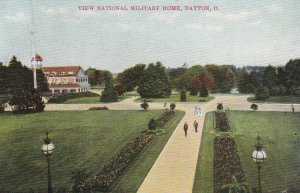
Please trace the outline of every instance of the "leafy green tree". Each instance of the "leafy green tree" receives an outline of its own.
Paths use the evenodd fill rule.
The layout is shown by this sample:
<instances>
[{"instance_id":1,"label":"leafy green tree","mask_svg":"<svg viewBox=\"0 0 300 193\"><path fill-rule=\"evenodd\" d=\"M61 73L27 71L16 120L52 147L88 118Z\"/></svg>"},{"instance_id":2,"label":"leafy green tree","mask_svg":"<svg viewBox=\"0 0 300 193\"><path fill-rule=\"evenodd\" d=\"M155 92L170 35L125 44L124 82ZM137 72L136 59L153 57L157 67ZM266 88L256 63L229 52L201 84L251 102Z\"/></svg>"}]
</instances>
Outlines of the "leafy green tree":
<instances>
[{"instance_id":1,"label":"leafy green tree","mask_svg":"<svg viewBox=\"0 0 300 193\"><path fill-rule=\"evenodd\" d=\"M249 74L245 71L243 71L240 75L238 79L238 84L237 82L238 88L240 93L254 93L255 87L251 82L251 79L250 74Z\"/></svg>"},{"instance_id":2,"label":"leafy green tree","mask_svg":"<svg viewBox=\"0 0 300 193\"><path fill-rule=\"evenodd\" d=\"M236 77L234 73L229 67L225 66L216 65L212 64L210 64L205 66L207 72L211 74L214 80L216 87L216 91L225 93L229 93L235 84L235 81Z\"/></svg>"},{"instance_id":3,"label":"leafy green tree","mask_svg":"<svg viewBox=\"0 0 300 193\"><path fill-rule=\"evenodd\" d=\"M204 73L202 73L194 77L192 81L191 86L192 89L198 91L196 92L200 92L200 96L203 97L207 97L208 95L208 90L213 90L215 88L215 84L213 80L209 75L210 74Z\"/></svg>"},{"instance_id":4,"label":"leafy green tree","mask_svg":"<svg viewBox=\"0 0 300 193\"><path fill-rule=\"evenodd\" d=\"M139 93L142 98L154 98L169 97L171 94L171 85L166 73L165 67L159 62L158 61L155 65L152 63L148 65L147 69L143 72L142 77L139 83L137 92Z\"/></svg>"},{"instance_id":5,"label":"leafy green tree","mask_svg":"<svg viewBox=\"0 0 300 193\"><path fill-rule=\"evenodd\" d=\"M0 95L5 94L7 93L8 77L7 67L2 64L4 63L0 62Z\"/></svg>"},{"instance_id":6,"label":"leafy green tree","mask_svg":"<svg viewBox=\"0 0 300 193\"><path fill-rule=\"evenodd\" d=\"M49 87L46 76L45 75L42 70L38 69L37 70L37 90L40 92L47 92L49 91Z\"/></svg>"},{"instance_id":7,"label":"leafy green tree","mask_svg":"<svg viewBox=\"0 0 300 193\"><path fill-rule=\"evenodd\" d=\"M288 93L288 94L293 95L300 95L300 59L294 59L296 60L291 60L287 63L285 67L286 77L286 85Z\"/></svg>"},{"instance_id":8,"label":"leafy green tree","mask_svg":"<svg viewBox=\"0 0 300 193\"><path fill-rule=\"evenodd\" d=\"M31 90L16 90L13 94L9 102L9 106L10 104L13 108L13 112L18 113L24 113L37 112L41 112L43 111L45 106L41 96L38 91L34 89L29 89Z\"/></svg>"},{"instance_id":9,"label":"leafy green tree","mask_svg":"<svg viewBox=\"0 0 300 193\"><path fill-rule=\"evenodd\" d=\"M89 83L90 84L93 86L97 85L101 85L101 86L106 84L106 82L112 82L113 78L113 77L112 73L106 70L100 70L93 68L88 68L85 72L85 73L88 77Z\"/></svg>"},{"instance_id":10,"label":"leafy green tree","mask_svg":"<svg viewBox=\"0 0 300 193\"><path fill-rule=\"evenodd\" d=\"M269 98L270 96L269 89L266 87L259 87L255 92L255 99L258 100L263 101Z\"/></svg>"},{"instance_id":11,"label":"leafy green tree","mask_svg":"<svg viewBox=\"0 0 300 193\"><path fill-rule=\"evenodd\" d=\"M223 190L227 190L228 192L229 193L251 193L251 190L247 183L243 182L239 182L235 176L232 176L232 182L229 184L223 186L222 189Z\"/></svg>"},{"instance_id":12,"label":"leafy green tree","mask_svg":"<svg viewBox=\"0 0 300 193\"><path fill-rule=\"evenodd\" d=\"M133 91L140 81L142 77L144 71L146 67L146 65L144 64L138 64L133 67L126 69L121 73L119 73L117 77L117 81L121 84L125 86L127 91Z\"/></svg>"},{"instance_id":13,"label":"leafy green tree","mask_svg":"<svg viewBox=\"0 0 300 193\"><path fill-rule=\"evenodd\" d=\"M115 90L112 83L110 82L106 82L106 84L104 90L101 95L100 97L100 101L103 102L117 102L118 100L118 94Z\"/></svg>"},{"instance_id":14,"label":"leafy green tree","mask_svg":"<svg viewBox=\"0 0 300 193\"><path fill-rule=\"evenodd\" d=\"M277 80L276 68L270 65L268 66L267 66L264 72L262 79L262 84L263 86L268 88L270 92L271 95L275 95L275 93L272 93L274 85L275 87L276 85L276 78Z\"/></svg>"},{"instance_id":15,"label":"leafy green tree","mask_svg":"<svg viewBox=\"0 0 300 193\"><path fill-rule=\"evenodd\" d=\"M185 90L181 90L183 91L180 91L180 101L182 102L186 102L187 96L186 97L187 92Z\"/></svg>"}]
</instances>

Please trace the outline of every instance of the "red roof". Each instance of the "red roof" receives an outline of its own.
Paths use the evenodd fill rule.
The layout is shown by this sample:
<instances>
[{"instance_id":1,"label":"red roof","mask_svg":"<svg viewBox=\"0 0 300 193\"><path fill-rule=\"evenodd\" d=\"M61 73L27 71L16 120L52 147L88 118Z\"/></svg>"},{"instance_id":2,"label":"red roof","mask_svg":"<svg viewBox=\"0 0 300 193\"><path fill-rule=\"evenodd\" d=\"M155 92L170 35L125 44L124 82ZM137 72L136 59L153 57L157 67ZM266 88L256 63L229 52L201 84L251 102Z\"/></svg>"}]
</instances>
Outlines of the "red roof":
<instances>
[{"instance_id":1,"label":"red roof","mask_svg":"<svg viewBox=\"0 0 300 193\"><path fill-rule=\"evenodd\" d=\"M72 76L76 76L81 68L80 66L63 66L59 67L42 67L42 70L46 76L53 77L59 77Z\"/></svg>"},{"instance_id":2,"label":"red roof","mask_svg":"<svg viewBox=\"0 0 300 193\"><path fill-rule=\"evenodd\" d=\"M50 84L49 87L52 88L80 88L80 85L78 84Z\"/></svg>"}]
</instances>

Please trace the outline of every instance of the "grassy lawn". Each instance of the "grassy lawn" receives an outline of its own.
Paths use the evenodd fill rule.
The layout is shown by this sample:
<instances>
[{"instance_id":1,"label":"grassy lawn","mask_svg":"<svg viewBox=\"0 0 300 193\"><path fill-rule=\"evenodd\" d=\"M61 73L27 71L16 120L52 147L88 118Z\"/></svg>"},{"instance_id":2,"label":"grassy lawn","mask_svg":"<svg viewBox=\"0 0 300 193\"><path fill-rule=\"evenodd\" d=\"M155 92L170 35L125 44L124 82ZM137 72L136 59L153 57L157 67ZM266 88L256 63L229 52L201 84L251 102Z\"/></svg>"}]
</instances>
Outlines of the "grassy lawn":
<instances>
[{"instance_id":1,"label":"grassy lawn","mask_svg":"<svg viewBox=\"0 0 300 193\"><path fill-rule=\"evenodd\" d=\"M276 102L281 103L279 102L284 103L300 103L300 97L294 96L273 96L269 98L265 101L268 102ZM255 98L256 97L249 97L248 100L249 102L265 102L263 101L256 101Z\"/></svg>"},{"instance_id":2,"label":"grassy lawn","mask_svg":"<svg viewBox=\"0 0 300 193\"><path fill-rule=\"evenodd\" d=\"M66 104L80 104L95 103L99 103L100 101L100 96L95 96L97 97L84 97L67 100L66 102L63 103ZM119 101L121 101L129 97L124 96L120 96L119 99Z\"/></svg>"},{"instance_id":3,"label":"grassy lawn","mask_svg":"<svg viewBox=\"0 0 300 193\"><path fill-rule=\"evenodd\" d=\"M258 132L261 137L268 159L263 166L262 171L262 187L264 192L280 192L288 188L300 189L300 178L299 174L300 162L300 152L298 151L300 147L300 130L299 129L300 122L300 113L267 112L235 111L231 111L230 116L230 122L232 129L231 135L234 136L243 167L245 171L247 182L253 187L257 186L257 169L252 159L250 158L256 143L256 139ZM206 118L200 153L194 185L194 193L213 193L213 139L216 134L212 129L212 116L210 112Z\"/></svg>"},{"instance_id":4,"label":"grassy lawn","mask_svg":"<svg viewBox=\"0 0 300 193\"><path fill-rule=\"evenodd\" d=\"M180 102L180 95L178 94L171 94L169 98L152 98L146 99L150 102ZM215 98L212 96L204 97L194 96L187 94L187 101L185 102L207 102L213 99ZM144 100L143 98L140 98L136 99L136 102L140 102Z\"/></svg>"},{"instance_id":5,"label":"grassy lawn","mask_svg":"<svg viewBox=\"0 0 300 193\"><path fill-rule=\"evenodd\" d=\"M40 149L43 143L45 129L49 130L49 135L56 147L53 157L51 159L51 168L54 188L63 187L70 187L72 184L71 177L73 172L86 168L90 172L94 171L100 166L105 163L114 155L118 152L120 148L133 138L139 134L141 130L146 130L148 121L152 117L158 118L162 112L161 110L153 110L149 111L87 111L45 112L36 114L16 115L9 113L0 114L0 154L0 191L12 192L34 190L45 190L47 187L47 169L45 157L42 154ZM119 182L115 189L128 189L133 190L138 189L139 185L151 167L154 161L165 144L176 125L183 116L183 112L178 112L175 118L166 128L166 132L155 138L138 157Z\"/></svg>"}]
</instances>

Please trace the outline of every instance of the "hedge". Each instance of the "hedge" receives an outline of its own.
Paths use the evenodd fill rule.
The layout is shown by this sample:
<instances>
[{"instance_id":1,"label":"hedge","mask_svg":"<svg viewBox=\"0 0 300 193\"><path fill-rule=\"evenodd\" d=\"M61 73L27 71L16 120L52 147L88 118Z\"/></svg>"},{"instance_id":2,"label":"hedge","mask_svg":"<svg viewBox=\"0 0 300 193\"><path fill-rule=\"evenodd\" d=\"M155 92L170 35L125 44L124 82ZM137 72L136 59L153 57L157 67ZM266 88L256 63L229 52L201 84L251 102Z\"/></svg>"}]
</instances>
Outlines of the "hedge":
<instances>
[{"instance_id":1,"label":"hedge","mask_svg":"<svg viewBox=\"0 0 300 193\"><path fill-rule=\"evenodd\" d=\"M245 182L244 171L241 164L240 158L237 152L236 144L233 138L229 137L216 137L214 140L214 183L215 193L221 193L225 192L221 190L222 186L232 183L231 182L233 174L236 177L239 182Z\"/></svg>"},{"instance_id":2,"label":"hedge","mask_svg":"<svg viewBox=\"0 0 300 193\"><path fill-rule=\"evenodd\" d=\"M116 182L126 168L129 164L144 147L144 146L150 142L153 137L152 135L148 134L141 134L134 139L130 141L121 149L117 155L113 157L110 161L101 168L99 170L90 180L91 186L92 184L92 189L98 191L110 191L112 187Z\"/></svg>"},{"instance_id":3,"label":"hedge","mask_svg":"<svg viewBox=\"0 0 300 193\"><path fill-rule=\"evenodd\" d=\"M59 94L55 94L50 97L48 101L48 103L63 103L71 99L73 99L85 97L95 97L99 96L98 94L90 92L85 92L87 93L73 93Z\"/></svg>"}]
</instances>

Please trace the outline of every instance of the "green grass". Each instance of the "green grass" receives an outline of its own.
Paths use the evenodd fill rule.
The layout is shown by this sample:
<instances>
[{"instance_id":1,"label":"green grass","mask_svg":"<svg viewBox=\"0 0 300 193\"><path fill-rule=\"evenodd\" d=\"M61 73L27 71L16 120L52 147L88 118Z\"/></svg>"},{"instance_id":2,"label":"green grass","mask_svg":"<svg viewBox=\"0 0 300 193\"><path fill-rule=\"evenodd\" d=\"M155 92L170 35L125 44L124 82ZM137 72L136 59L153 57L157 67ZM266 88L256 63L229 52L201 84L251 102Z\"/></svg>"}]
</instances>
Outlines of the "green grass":
<instances>
[{"instance_id":1,"label":"green grass","mask_svg":"<svg viewBox=\"0 0 300 193\"><path fill-rule=\"evenodd\" d=\"M161 110L153 110L149 111L79 111L45 112L36 114L16 115L9 113L0 114L0 161L1 165L0 170L0 190L10 192L16 191L37 190L45 190L47 187L47 167L45 158L42 154L40 149L43 143L44 135L45 130L49 130L50 136L56 148L54 154L51 159L51 168L54 188L63 187L70 187L73 183L71 180L72 172L87 168L88 172L93 172L100 166L104 164L114 155L131 139L138 135L141 130L146 130L148 121L152 117L158 118L162 112ZM156 138L150 144L135 161L125 174L117 185L116 189L125 189L129 187L136 190L166 142L169 136L183 115L180 111L175 118L176 121L169 124L166 129L167 132ZM140 162L145 159L144 163Z\"/></svg>"},{"instance_id":2,"label":"green grass","mask_svg":"<svg viewBox=\"0 0 300 193\"><path fill-rule=\"evenodd\" d=\"M300 97L294 96L273 96L269 98L265 101L267 102L271 102L286 103L300 103ZM263 101L256 101L255 98L256 97L249 97L248 100L249 102L265 102Z\"/></svg>"},{"instance_id":3,"label":"green grass","mask_svg":"<svg viewBox=\"0 0 300 193\"><path fill-rule=\"evenodd\" d=\"M67 100L66 102L63 103L66 104L82 104L95 103L99 103L100 101L100 96L96 96L98 97L84 97ZM129 97L124 96L120 96L119 99L119 101L121 101Z\"/></svg>"},{"instance_id":4,"label":"green grass","mask_svg":"<svg viewBox=\"0 0 300 193\"><path fill-rule=\"evenodd\" d=\"M170 97L166 98L148 98L147 100L150 102L180 102L180 95L178 94L171 94ZM212 96L205 97L193 96L189 94L187 94L187 101L185 102L207 102L213 99L215 98ZM144 100L143 98L140 98L136 99L136 102L140 102Z\"/></svg>"},{"instance_id":5,"label":"green grass","mask_svg":"<svg viewBox=\"0 0 300 193\"><path fill-rule=\"evenodd\" d=\"M251 157L258 133L261 137L261 139L268 157L262 169L262 187L264 192L280 192L289 187L290 188L300 189L300 178L299 174L300 162L300 151L298 151L300 147L300 118L300 114L298 113L270 112L232 111L230 113L230 122L232 129L230 135L234 136L237 145L238 151L245 173L247 182L253 187L257 187L257 169ZM210 112L206 117L204 133L203 132L202 141L198 164L194 184L194 193L213 193L213 139L216 134L212 129L212 116Z\"/></svg>"}]
</instances>

